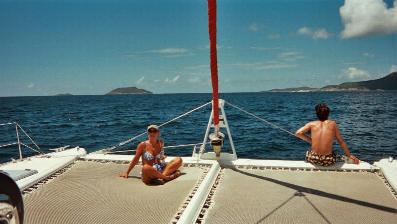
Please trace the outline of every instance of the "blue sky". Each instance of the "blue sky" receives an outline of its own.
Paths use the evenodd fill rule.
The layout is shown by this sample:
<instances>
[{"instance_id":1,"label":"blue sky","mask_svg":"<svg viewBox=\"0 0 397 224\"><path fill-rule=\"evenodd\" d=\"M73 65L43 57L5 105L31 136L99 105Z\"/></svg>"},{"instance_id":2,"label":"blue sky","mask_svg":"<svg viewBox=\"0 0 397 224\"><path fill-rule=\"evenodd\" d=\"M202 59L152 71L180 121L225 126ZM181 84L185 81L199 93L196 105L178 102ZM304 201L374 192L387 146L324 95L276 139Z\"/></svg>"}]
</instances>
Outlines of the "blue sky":
<instances>
[{"instance_id":1,"label":"blue sky","mask_svg":"<svg viewBox=\"0 0 397 224\"><path fill-rule=\"evenodd\" d=\"M0 96L39 95L51 95L59 93L88 94L103 94L116 87L135 86L159 93L192 92L210 92L207 17L207 4L206 0L124 1L0 1ZM323 85L381 77L397 69L397 8L393 4L393 0L350 0L346 1L326 0L218 0L218 54L220 91L227 92L259 91L274 88L305 86L319 87Z\"/></svg>"}]
</instances>

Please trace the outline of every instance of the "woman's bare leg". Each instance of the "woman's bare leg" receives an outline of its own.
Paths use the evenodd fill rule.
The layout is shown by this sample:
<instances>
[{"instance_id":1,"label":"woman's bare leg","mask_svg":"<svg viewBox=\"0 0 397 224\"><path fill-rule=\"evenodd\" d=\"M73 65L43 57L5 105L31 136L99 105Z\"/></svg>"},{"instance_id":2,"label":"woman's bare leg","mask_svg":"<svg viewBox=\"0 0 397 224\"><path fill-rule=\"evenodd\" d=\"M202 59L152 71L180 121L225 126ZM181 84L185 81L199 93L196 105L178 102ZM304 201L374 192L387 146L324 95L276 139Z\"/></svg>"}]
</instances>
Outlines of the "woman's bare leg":
<instances>
[{"instance_id":1,"label":"woman's bare leg","mask_svg":"<svg viewBox=\"0 0 397 224\"><path fill-rule=\"evenodd\" d=\"M167 175L165 175L159 172L151 166L147 164L145 164L142 168L142 181L146 184L150 184L153 180L157 179L161 179L165 181L169 181L171 178Z\"/></svg>"},{"instance_id":2,"label":"woman's bare leg","mask_svg":"<svg viewBox=\"0 0 397 224\"><path fill-rule=\"evenodd\" d=\"M182 165L182 158L178 157L176 157L167 164L162 174L166 176L168 176L176 172Z\"/></svg>"}]
</instances>

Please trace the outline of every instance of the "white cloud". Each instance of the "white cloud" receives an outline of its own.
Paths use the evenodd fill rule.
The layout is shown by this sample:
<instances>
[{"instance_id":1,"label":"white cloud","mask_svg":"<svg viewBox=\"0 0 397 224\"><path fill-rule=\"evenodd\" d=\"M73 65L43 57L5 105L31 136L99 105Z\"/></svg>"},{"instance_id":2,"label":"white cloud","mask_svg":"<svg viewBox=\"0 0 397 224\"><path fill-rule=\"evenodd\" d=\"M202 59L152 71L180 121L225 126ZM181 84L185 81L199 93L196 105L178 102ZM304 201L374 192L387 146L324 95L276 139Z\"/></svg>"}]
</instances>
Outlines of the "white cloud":
<instances>
[{"instance_id":1,"label":"white cloud","mask_svg":"<svg viewBox=\"0 0 397 224\"><path fill-rule=\"evenodd\" d=\"M268 51L279 50L282 48L278 47L261 47L251 46L250 49L261 51Z\"/></svg>"},{"instance_id":2,"label":"white cloud","mask_svg":"<svg viewBox=\"0 0 397 224\"><path fill-rule=\"evenodd\" d=\"M389 71L389 73L396 72L397 72L397 65L392 65Z\"/></svg>"},{"instance_id":3,"label":"white cloud","mask_svg":"<svg viewBox=\"0 0 397 224\"><path fill-rule=\"evenodd\" d=\"M298 30L298 34L305 35L311 35L312 33L311 29L307 27L302 27Z\"/></svg>"},{"instance_id":4,"label":"white cloud","mask_svg":"<svg viewBox=\"0 0 397 224\"><path fill-rule=\"evenodd\" d=\"M362 54L364 57L373 58L374 56L375 55L367 52L365 52Z\"/></svg>"},{"instance_id":5,"label":"white cloud","mask_svg":"<svg viewBox=\"0 0 397 224\"><path fill-rule=\"evenodd\" d=\"M285 61L296 61L300 59L303 59L304 57L300 52L294 51L290 51L288 52L284 52L279 54L278 57L279 58Z\"/></svg>"},{"instance_id":6,"label":"white cloud","mask_svg":"<svg viewBox=\"0 0 397 224\"><path fill-rule=\"evenodd\" d=\"M315 30L312 37L314 38L312 39L328 39L329 35L330 35L326 29L324 28L320 28L322 29Z\"/></svg>"},{"instance_id":7,"label":"white cloud","mask_svg":"<svg viewBox=\"0 0 397 224\"><path fill-rule=\"evenodd\" d=\"M292 64L283 62L274 61L270 61L265 63L264 63L257 66L253 69L260 70L278 69L290 68L297 67L297 65L296 64Z\"/></svg>"},{"instance_id":8,"label":"white cloud","mask_svg":"<svg viewBox=\"0 0 397 224\"><path fill-rule=\"evenodd\" d=\"M242 69L259 70L281 69L284 69L298 67L297 61L304 58L304 57L300 52L294 51L289 51L285 52L279 53L275 59L261 62L251 62L237 63L221 65L222 67L224 66L228 66L237 67ZM269 48L251 47L251 49L258 50L262 50L264 51L278 49L280 48Z\"/></svg>"},{"instance_id":9,"label":"white cloud","mask_svg":"<svg viewBox=\"0 0 397 224\"><path fill-rule=\"evenodd\" d=\"M196 83L200 82L200 77L195 76L190 78L189 77L188 82L192 83Z\"/></svg>"},{"instance_id":10,"label":"white cloud","mask_svg":"<svg viewBox=\"0 0 397 224\"><path fill-rule=\"evenodd\" d=\"M176 76L172 78L168 78L168 77L163 81L166 83L175 83L179 80L180 76L181 75L176 75Z\"/></svg>"},{"instance_id":11,"label":"white cloud","mask_svg":"<svg viewBox=\"0 0 397 224\"><path fill-rule=\"evenodd\" d=\"M317 40L318 39L328 39L331 34L324 28L312 29L308 27L300 27L302 28L298 29L297 33L301 35L309 36L313 39Z\"/></svg>"},{"instance_id":12,"label":"white cloud","mask_svg":"<svg viewBox=\"0 0 397 224\"><path fill-rule=\"evenodd\" d=\"M169 48L154 49L150 50L142 51L133 53L125 54L126 57L137 57L139 56L151 54L169 58L185 56L190 56L194 54L187 49L185 48L173 48L171 47Z\"/></svg>"},{"instance_id":13,"label":"white cloud","mask_svg":"<svg viewBox=\"0 0 397 224\"><path fill-rule=\"evenodd\" d=\"M217 50L222 49L232 49L232 47L230 46L225 46L218 44L216 45L217 49ZM197 47L197 49L202 50L208 50L210 48L209 44L206 45Z\"/></svg>"},{"instance_id":14,"label":"white cloud","mask_svg":"<svg viewBox=\"0 0 397 224\"><path fill-rule=\"evenodd\" d=\"M33 83L29 83L27 86L27 88L31 89L31 88L35 87L35 84Z\"/></svg>"},{"instance_id":15,"label":"white cloud","mask_svg":"<svg viewBox=\"0 0 397 224\"><path fill-rule=\"evenodd\" d=\"M136 85L138 85L142 83L144 81L145 77L143 76L136 81Z\"/></svg>"},{"instance_id":16,"label":"white cloud","mask_svg":"<svg viewBox=\"0 0 397 224\"><path fill-rule=\"evenodd\" d=\"M356 65L363 64L363 62L361 61L352 61L348 62L342 62L342 64L347 65Z\"/></svg>"},{"instance_id":17,"label":"white cloud","mask_svg":"<svg viewBox=\"0 0 397 224\"><path fill-rule=\"evenodd\" d=\"M260 31L261 28L260 25L257 24L257 23L253 23L249 25L248 29L252 32L256 32Z\"/></svg>"},{"instance_id":18,"label":"white cloud","mask_svg":"<svg viewBox=\"0 0 397 224\"><path fill-rule=\"evenodd\" d=\"M267 38L270 39L275 40L276 39L280 39L281 37L281 35L276 33L275 34L271 34L267 35Z\"/></svg>"},{"instance_id":19,"label":"white cloud","mask_svg":"<svg viewBox=\"0 0 397 224\"><path fill-rule=\"evenodd\" d=\"M245 63L241 63L227 64L224 66L231 66L240 68L244 69L257 70L265 70L276 69L280 69L296 67L298 65L285 62L277 61L267 61L265 62L261 62Z\"/></svg>"},{"instance_id":20,"label":"white cloud","mask_svg":"<svg viewBox=\"0 0 397 224\"><path fill-rule=\"evenodd\" d=\"M393 7L388 8L386 3L382 0L345 0L344 5L339 9L342 22L344 25L344 29L341 34L341 38L351 38L360 37L389 34L397 32L397 0L394 1Z\"/></svg>"},{"instance_id":21,"label":"white cloud","mask_svg":"<svg viewBox=\"0 0 397 224\"><path fill-rule=\"evenodd\" d=\"M178 81L180 77L180 75L176 75L172 80L173 83L174 81L174 83Z\"/></svg>"},{"instance_id":22,"label":"white cloud","mask_svg":"<svg viewBox=\"0 0 397 224\"><path fill-rule=\"evenodd\" d=\"M157 49L145 51L149 53L168 54L182 54L187 52L188 50L184 48L164 48L162 49Z\"/></svg>"},{"instance_id":23,"label":"white cloud","mask_svg":"<svg viewBox=\"0 0 397 224\"><path fill-rule=\"evenodd\" d=\"M355 67L349 67L349 68L342 70L342 74L338 77L341 78L346 78L350 80L361 80L370 78L370 76L368 72Z\"/></svg>"},{"instance_id":24,"label":"white cloud","mask_svg":"<svg viewBox=\"0 0 397 224\"><path fill-rule=\"evenodd\" d=\"M185 66L184 69L193 70L198 70L209 69L210 67L210 65L208 64L199 64L201 65L197 65Z\"/></svg>"}]
</instances>

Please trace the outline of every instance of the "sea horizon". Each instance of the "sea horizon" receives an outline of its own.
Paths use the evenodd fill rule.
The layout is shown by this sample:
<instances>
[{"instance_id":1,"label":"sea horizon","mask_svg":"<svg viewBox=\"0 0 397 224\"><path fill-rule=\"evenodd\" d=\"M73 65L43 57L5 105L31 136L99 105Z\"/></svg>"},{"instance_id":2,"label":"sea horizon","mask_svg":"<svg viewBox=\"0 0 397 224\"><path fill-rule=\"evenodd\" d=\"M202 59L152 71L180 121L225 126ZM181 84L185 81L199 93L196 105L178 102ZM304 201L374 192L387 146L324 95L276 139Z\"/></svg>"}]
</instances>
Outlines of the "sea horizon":
<instances>
[{"instance_id":1,"label":"sea horizon","mask_svg":"<svg viewBox=\"0 0 397 224\"><path fill-rule=\"evenodd\" d=\"M70 93L70 95L57 94L53 95L31 95L11 96L0 96L0 98L6 98L29 97L62 97L85 96L129 96L152 95L164 95L187 94L213 94L210 92L176 92L174 93L162 93L140 94L116 94L112 95L102 94L74 94ZM348 90L326 91L278 91L264 90L262 91L252 91L230 92L219 92L220 96L222 94L229 94L262 93L295 93L299 94L306 93L339 93L337 92L344 93L365 93L388 92L397 92L397 90Z\"/></svg>"}]
</instances>

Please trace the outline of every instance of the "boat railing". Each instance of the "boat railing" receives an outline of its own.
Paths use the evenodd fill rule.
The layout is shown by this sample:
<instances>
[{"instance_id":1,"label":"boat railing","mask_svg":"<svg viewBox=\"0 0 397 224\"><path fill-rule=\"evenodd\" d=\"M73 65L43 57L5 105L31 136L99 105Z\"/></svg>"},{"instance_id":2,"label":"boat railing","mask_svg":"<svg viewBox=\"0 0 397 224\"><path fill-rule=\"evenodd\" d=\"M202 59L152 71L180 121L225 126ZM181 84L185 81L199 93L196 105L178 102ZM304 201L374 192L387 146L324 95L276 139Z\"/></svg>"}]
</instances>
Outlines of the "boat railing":
<instances>
[{"instance_id":1,"label":"boat railing","mask_svg":"<svg viewBox=\"0 0 397 224\"><path fill-rule=\"evenodd\" d=\"M21 160L23 159L23 155L22 148L25 147L37 153L42 154L41 149L27 132L16 122L11 122L7 123L2 123L1 122L0 127L5 126L15 126L16 138L16 142L9 143L2 145L0 145L0 149L2 148L6 148L14 146L18 146L19 155L19 159ZM30 141L33 146L28 145L21 141L21 137L20 134L22 134L26 136Z\"/></svg>"},{"instance_id":2,"label":"boat railing","mask_svg":"<svg viewBox=\"0 0 397 224\"><path fill-rule=\"evenodd\" d=\"M220 108L222 112L220 116L220 120L223 124L223 127L227 129L228 135L232 150L234 155L236 154L232 140L230 130L228 126L226 116L223 107L226 104L237 110L246 114L265 124L288 134L296 138L297 136L293 133L282 127L272 122L246 110L240 107L226 101L220 99ZM168 146L163 147L166 148L174 148L193 147L192 155L201 154L205 151L206 145L211 144L208 140L210 127L213 127L212 122L213 112L212 110L207 127L204 139L202 143L184 144L180 145ZM116 145L102 149L101 152L105 154L114 154L130 152L134 152L137 150L133 149L115 150L141 137L145 136L147 132L144 131ZM199 106L198 106L163 123L157 126L160 127L165 126L194 112L207 106L213 103L211 101Z\"/></svg>"},{"instance_id":3,"label":"boat railing","mask_svg":"<svg viewBox=\"0 0 397 224\"><path fill-rule=\"evenodd\" d=\"M186 144L174 145L165 146L162 148L167 149L182 148L193 147L193 154L197 153L197 147L202 147L205 145L202 143L194 143L190 144ZM126 149L128 150L108 151L102 151L106 154L115 154L129 152L134 152L137 150L133 149ZM206 143L207 145L211 143Z\"/></svg>"}]
</instances>

